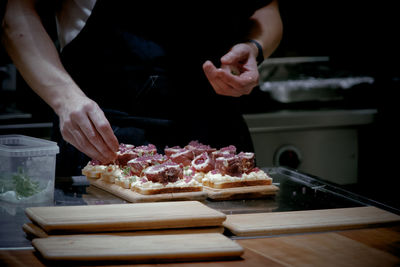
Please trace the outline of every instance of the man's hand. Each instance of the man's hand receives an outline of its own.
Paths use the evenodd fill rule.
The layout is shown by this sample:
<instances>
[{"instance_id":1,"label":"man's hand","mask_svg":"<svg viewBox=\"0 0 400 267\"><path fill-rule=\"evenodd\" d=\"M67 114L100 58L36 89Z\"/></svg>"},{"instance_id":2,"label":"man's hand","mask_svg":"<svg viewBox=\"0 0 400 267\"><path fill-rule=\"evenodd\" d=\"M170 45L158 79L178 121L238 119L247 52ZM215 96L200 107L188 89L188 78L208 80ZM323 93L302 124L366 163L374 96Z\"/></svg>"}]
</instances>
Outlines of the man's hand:
<instances>
[{"instance_id":1,"label":"man's hand","mask_svg":"<svg viewBox=\"0 0 400 267\"><path fill-rule=\"evenodd\" d=\"M15 0L7 2L6 10L2 26L2 41L8 53L24 78L33 90L45 101L50 105L60 118L60 127L63 138L88 156L104 163L112 162L116 157L116 152L118 148L118 141L113 132L109 123L105 117L103 112L95 102L85 96L81 89L76 85L62 64L57 50L43 25L40 17L36 10L35 1L27 0Z\"/></svg>"},{"instance_id":2,"label":"man's hand","mask_svg":"<svg viewBox=\"0 0 400 267\"><path fill-rule=\"evenodd\" d=\"M116 157L116 152L118 149L118 141L114 134L110 125L103 112L95 102L85 96L75 101L73 105L64 105L58 114L60 118L60 128L63 138L74 146L79 150L93 159L99 160L103 163L108 163L114 161Z\"/></svg>"},{"instance_id":3,"label":"man's hand","mask_svg":"<svg viewBox=\"0 0 400 267\"><path fill-rule=\"evenodd\" d=\"M259 79L259 74L256 59L257 53L257 49L252 43L241 43L232 47L230 51L221 58L221 68L216 68L211 61L206 61L203 65L203 69L207 78L217 94L238 97L242 95L250 94L254 87L258 85Z\"/></svg>"}]
</instances>

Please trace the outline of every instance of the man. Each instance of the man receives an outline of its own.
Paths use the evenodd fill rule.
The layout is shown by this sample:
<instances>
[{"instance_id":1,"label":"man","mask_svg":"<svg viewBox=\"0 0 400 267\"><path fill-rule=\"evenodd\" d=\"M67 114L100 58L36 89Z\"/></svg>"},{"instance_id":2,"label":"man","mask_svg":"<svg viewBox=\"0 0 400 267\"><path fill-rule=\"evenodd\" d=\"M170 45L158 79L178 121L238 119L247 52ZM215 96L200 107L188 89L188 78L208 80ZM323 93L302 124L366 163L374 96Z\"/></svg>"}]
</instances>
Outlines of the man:
<instances>
[{"instance_id":1,"label":"man","mask_svg":"<svg viewBox=\"0 0 400 267\"><path fill-rule=\"evenodd\" d=\"M3 23L3 44L28 85L55 111L59 120L55 125L61 134L57 137L61 151L57 167L60 174L76 174L87 159L79 155L75 148L92 158L104 163L114 161L119 142L137 145L152 143L162 150L166 145L183 145L192 139L217 147L233 144L240 150L252 150L251 138L237 105L237 97L250 93L258 83L257 64L274 51L281 40L282 26L277 1L246 1L246 4L234 1L205 1L183 5L170 1L148 1L66 0L61 2L57 12L57 23L61 48L59 53L44 28L36 10L37 2L29 0L14 0L8 2Z\"/></svg>"}]
</instances>

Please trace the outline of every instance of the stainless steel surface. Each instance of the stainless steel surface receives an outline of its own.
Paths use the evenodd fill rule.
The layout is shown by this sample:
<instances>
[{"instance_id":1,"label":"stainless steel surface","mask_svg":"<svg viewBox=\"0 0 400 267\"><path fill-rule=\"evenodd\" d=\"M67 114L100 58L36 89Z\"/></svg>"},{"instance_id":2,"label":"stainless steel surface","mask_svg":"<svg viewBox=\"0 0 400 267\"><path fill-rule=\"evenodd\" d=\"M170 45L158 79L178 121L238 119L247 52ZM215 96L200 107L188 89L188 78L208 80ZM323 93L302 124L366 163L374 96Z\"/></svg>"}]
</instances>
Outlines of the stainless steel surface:
<instances>
[{"instance_id":1,"label":"stainless steel surface","mask_svg":"<svg viewBox=\"0 0 400 267\"><path fill-rule=\"evenodd\" d=\"M45 128L51 129L53 125L53 123L49 122L47 123L30 123L20 124L16 124L0 125L0 130L7 130L24 129L32 129L32 128L36 129Z\"/></svg>"},{"instance_id":2,"label":"stainless steel surface","mask_svg":"<svg viewBox=\"0 0 400 267\"><path fill-rule=\"evenodd\" d=\"M393 212L400 213L400 211L354 194L328 184L317 178L308 176L293 170L285 168L270 168L265 169L273 178L275 183L280 189L276 196L259 199L233 200L231 201L213 201L207 200L203 202L210 207L225 213L225 214L287 211L321 209L351 207L369 205L377 206ZM47 206L54 205L58 206L75 205L97 205L102 204L125 203L125 201L102 190L89 186L85 176L77 176L79 177L56 178L55 199L54 203L45 203L41 206ZM27 239L22 229L22 225L29 221L24 212L25 208L33 205L17 205L4 202L0 202L1 206L0 211L0 249L18 248L31 246L30 240Z\"/></svg>"},{"instance_id":3,"label":"stainless steel surface","mask_svg":"<svg viewBox=\"0 0 400 267\"><path fill-rule=\"evenodd\" d=\"M260 89L264 92L269 93L272 99L282 103L292 103L310 101L322 101L320 102L341 100L345 99L346 92L357 86L370 86L375 82L375 78L358 73L353 73L337 67L331 63L329 57L297 57L293 58L289 57L287 58L272 58L264 61L259 67L260 75Z\"/></svg>"},{"instance_id":4,"label":"stainless steel surface","mask_svg":"<svg viewBox=\"0 0 400 267\"><path fill-rule=\"evenodd\" d=\"M377 113L377 109L355 109L351 110L345 109L336 109L326 110L320 109L322 110L284 110L275 112L255 114L248 114L244 115L249 128L253 132L270 132L286 130L297 130L335 127L356 126L369 124L373 122Z\"/></svg>"},{"instance_id":5,"label":"stainless steel surface","mask_svg":"<svg viewBox=\"0 0 400 267\"><path fill-rule=\"evenodd\" d=\"M333 109L335 110L286 110L275 112L259 114L246 114L245 118L251 133L259 166L276 166L285 165L319 177L338 184L352 184L357 182L358 176L358 167L359 147L358 136L363 127L373 123L378 110L372 109L348 110Z\"/></svg>"}]
</instances>

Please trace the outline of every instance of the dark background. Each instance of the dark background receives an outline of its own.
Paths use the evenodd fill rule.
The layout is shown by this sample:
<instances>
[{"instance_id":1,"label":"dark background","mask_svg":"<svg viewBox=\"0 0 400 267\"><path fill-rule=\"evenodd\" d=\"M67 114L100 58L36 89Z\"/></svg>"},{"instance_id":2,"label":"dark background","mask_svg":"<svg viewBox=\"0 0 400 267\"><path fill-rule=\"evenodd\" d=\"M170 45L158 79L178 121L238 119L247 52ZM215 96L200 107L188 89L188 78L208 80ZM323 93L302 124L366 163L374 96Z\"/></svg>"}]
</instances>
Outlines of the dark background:
<instances>
[{"instance_id":1,"label":"dark background","mask_svg":"<svg viewBox=\"0 0 400 267\"><path fill-rule=\"evenodd\" d=\"M283 38L279 47L271 57L325 56L329 56L330 60L340 68L343 68L375 77L378 89L376 93L376 106L386 106L389 100L394 99L394 86L396 89L399 77L399 51L400 43L397 37L400 24L396 12L395 1L357 1L307 0L303 1L289 0L280 0L280 9L284 27ZM32 113L35 120L49 120L51 112L41 99L36 96L24 83L22 79L18 79L17 92L10 95L1 92L0 110L7 102L14 101L19 110ZM45 24L52 37L56 40L54 19L43 10ZM10 62L4 50L0 48L0 65ZM5 1L1 1L0 11L2 11Z\"/></svg>"},{"instance_id":2,"label":"dark background","mask_svg":"<svg viewBox=\"0 0 400 267\"><path fill-rule=\"evenodd\" d=\"M360 137L363 144L360 154L364 166L362 175L364 183L361 188L356 189L372 195L377 192L380 198L395 206L400 203L397 191L397 170L400 133L397 126L398 122L398 92L400 88L399 52L400 48L400 42L398 37L400 28L397 1L356 1L308 0L303 1L293 0L280 0L280 8L284 29L283 38L279 47L271 57L329 56L331 62L338 67L357 73L373 76L376 80L371 91L357 93L352 99L353 105L363 101L367 98L373 100L367 101L368 107L378 109L378 114L376 122L371 128L368 135ZM28 88L21 78L19 78L16 92L4 92L0 89L0 114L4 111L4 107L13 102L19 111L31 113L34 121L51 121L53 114L47 105ZM55 39L54 19L48 14L44 19L49 31ZM5 52L0 48L0 66L10 62ZM5 2L1 0L0 11Z\"/></svg>"}]
</instances>

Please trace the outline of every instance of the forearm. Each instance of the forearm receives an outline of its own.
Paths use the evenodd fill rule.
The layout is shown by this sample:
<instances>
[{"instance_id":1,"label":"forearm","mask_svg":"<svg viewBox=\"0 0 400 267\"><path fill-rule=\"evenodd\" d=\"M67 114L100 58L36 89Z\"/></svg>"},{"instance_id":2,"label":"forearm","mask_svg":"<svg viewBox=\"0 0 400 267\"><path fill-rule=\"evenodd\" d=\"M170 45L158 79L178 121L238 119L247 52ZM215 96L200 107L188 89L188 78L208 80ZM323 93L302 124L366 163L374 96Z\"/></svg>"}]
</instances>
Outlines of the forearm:
<instances>
[{"instance_id":1,"label":"forearm","mask_svg":"<svg viewBox=\"0 0 400 267\"><path fill-rule=\"evenodd\" d=\"M74 101L74 98L84 96L83 92L78 87L63 67L59 58L58 52L49 36L43 26L40 18L36 12L34 1L28 0L14 0L8 2L3 23L3 36L2 41L8 53L24 79L35 92L42 98L57 112L63 103Z\"/></svg>"},{"instance_id":2,"label":"forearm","mask_svg":"<svg viewBox=\"0 0 400 267\"><path fill-rule=\"evenodd\" d=\"M278 2L279 1L275 0L268 5L256 11L251 18L253 22L253 26L249 35L248 38L258 41L261 45L263 49L263 53L265 58L269 57L275 50L278 46L281 40L282 36L283 27L282 22L279 11Z\"/></svg>"}]
</instances>

